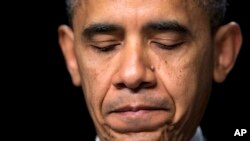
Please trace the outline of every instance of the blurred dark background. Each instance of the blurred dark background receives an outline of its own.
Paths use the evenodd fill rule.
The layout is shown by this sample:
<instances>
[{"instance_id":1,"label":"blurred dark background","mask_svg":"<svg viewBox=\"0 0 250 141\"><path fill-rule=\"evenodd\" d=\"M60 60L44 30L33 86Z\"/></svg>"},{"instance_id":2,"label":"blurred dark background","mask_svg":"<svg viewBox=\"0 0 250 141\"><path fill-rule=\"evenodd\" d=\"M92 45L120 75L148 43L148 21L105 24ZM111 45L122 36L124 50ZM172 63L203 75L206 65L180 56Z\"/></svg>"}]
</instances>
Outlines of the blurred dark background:
<instances>
[{"instance_id":1,"label":"blurred dark background","mask_svg":"<svg viewBox=\"0 0 250 141\"><path fill-rule=\"evenodd\" d=\"M65 66L63 57L58 44L57 33L57 28L60 24L67 23L64 0L55 0L51 1L46 0L42 1L20 1L10 4L9 16L5 19L10 22L10 29L7 35L11 40L6 42L14 48L10 48L12 59L8 59L10 63L7 63L11 69L12 79L7 79L11 87L9 91L13 105L10 113L15 113L11 117L10 126L5 130L16 131L12 136L28 140L38 140L42 139L47 140L79 140L94 141L96 134L91 120L87 111L81 89L75 87L71 84L71 80ZM248 19L250 11L247 6L247 1L242 1L230 0L226 17L225 22L233 20L237 22L241 25L244 40L242 49L235 66L224 83L220 84L214 84L210 101L207 110L201 123L201 126L205 135L209 141L230 139L231 140L248 140L250 132L249 119L249 113L250 103L248 98L250 93L248 90L250 77L249 76L249 60L250 32ZM234 137L234 133L236 129L244 129L248 129L248 133L243 137ZM17 96L12 95L13 91Z\"/></svg>"}]
</instances>

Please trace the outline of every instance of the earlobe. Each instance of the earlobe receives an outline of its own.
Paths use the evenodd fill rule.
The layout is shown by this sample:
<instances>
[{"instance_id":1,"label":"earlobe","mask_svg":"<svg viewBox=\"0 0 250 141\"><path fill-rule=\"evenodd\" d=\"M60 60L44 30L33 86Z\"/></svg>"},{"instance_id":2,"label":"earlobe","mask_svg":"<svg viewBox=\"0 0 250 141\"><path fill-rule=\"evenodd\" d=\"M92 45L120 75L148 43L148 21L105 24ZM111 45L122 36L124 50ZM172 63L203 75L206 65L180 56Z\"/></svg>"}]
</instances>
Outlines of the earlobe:
<instances>
[{"instance_id":1,"label":"earlobe","mask_svg":"<svg viewBox=\"0 0 250 141\"><path fill-rule=\"evenodd\" d=\"M240 50L242 42L242 36L240 28L238 24L234 22L232 22L225 25L224 25L218 29L215 35L215 39L214 43L215 47L214 53L215 51L214 74L214 80L217 82L223 82L225 79L227 75L233 67L234 65Z\"/></svg>"},{"instance_id":2,"label":"earlobe","mask_svg":"<svg viewBox=\"0 0 250 141\"><path fill-rule=\"evenodd\" d=\"M61 25L58 29L59 43L66 62L67 68L71 76L73 84L76 86L80 86L81 82L80 75L77 63L74 47L74 37L73 32L71 28L65 25Z\"/></svg>"}]
</instances>

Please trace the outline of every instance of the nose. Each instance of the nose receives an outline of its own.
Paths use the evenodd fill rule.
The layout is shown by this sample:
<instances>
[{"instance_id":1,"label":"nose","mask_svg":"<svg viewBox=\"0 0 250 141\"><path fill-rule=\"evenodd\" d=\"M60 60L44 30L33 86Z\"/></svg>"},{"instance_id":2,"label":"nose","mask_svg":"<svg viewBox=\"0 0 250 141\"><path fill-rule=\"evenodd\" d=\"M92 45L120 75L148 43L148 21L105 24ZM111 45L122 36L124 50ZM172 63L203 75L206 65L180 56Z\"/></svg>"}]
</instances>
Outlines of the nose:
<instances>
[{"instance_id":1,"label":"nose","mask_svg":"<svg viewBox=\"0 0 250 141\"><path fill-rule=\"evenodd\" d=\"M156 85L155 70L154 66L149 64L151 64L149 55L148 54L146 49L142 47L142 45L138 43L133 43L135 44L129 44L123 47L121 55L119 68L114 76L113 83L115 87L120 89L123 88L127 88L134 91L144 88L147 88L152 87Z\"/></svg>"}]
</instances>

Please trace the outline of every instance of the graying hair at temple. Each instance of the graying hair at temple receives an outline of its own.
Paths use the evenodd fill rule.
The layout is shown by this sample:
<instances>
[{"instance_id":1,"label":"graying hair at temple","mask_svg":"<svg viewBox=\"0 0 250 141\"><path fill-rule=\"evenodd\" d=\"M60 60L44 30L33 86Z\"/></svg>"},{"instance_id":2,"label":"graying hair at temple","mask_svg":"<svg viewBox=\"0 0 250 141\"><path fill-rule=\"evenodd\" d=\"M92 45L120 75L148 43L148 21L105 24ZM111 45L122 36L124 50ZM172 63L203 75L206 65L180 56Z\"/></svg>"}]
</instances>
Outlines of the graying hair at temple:
<instances>
[{"instance_id":1,"label":"graying hair at temple","mask_svg":"<svg viewBox=\"0 0 250 141\"><path fill-rule=\"evenodd\" d=\"M210 22L212 26L212 27L216 27L220 25L223 22L226 11L227 4L227 0L193 0L202 8L203 8L210 17ZM69 18L69 22L71 23L72 21L75 8L77 5L79 1L80 0L66 0L67 11Z\"/></svg>"}]
</instances>

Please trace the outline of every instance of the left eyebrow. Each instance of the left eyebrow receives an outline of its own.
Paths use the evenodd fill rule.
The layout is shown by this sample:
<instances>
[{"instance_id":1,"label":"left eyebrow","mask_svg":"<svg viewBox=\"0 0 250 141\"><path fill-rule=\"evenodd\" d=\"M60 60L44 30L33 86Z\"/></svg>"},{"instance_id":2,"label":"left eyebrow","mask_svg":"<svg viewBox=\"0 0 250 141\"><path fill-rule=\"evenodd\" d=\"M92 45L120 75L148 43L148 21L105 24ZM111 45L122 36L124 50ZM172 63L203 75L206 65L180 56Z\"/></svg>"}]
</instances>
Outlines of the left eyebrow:
<instances>
[{"instance_id":1,"label":"left eyebrow","mask_svg":"<svg viewBox=\"0 0 250 141\"><path fill-rule=\"evenodd\" d=\"M192 35L190 30L185 26L180 24L176 21L158 21L154 22L150 22L146 24L143 28L143 31L148 31L165 32L175 32L180 34L189 35L191 36Z\"/></svg>"},{"instance_id":2,"label":"left eyebrow","mask_svg":"<svg viewBox=\"0 0 250 141\"><path fill-rule=\"evenodd\" d=\"M87 39L91 39L94 35L101 34L109 34L117 31L121 31L123 30L120 26L112 24L104 23L96 23L92 24L85 29L84 29L82 33L83 37L85 37Z\"/></svg>"}]
</instances>

